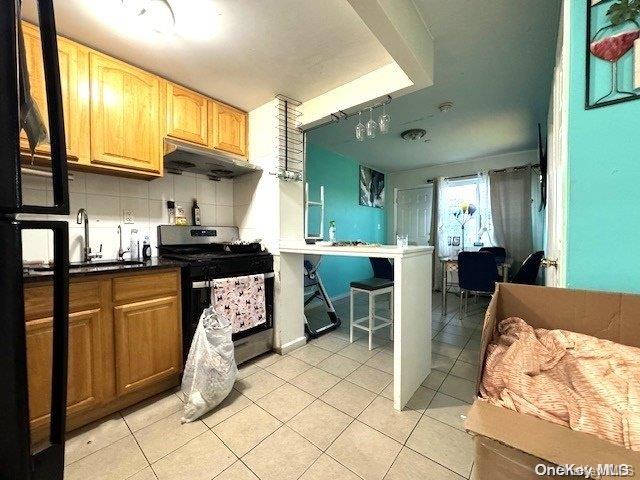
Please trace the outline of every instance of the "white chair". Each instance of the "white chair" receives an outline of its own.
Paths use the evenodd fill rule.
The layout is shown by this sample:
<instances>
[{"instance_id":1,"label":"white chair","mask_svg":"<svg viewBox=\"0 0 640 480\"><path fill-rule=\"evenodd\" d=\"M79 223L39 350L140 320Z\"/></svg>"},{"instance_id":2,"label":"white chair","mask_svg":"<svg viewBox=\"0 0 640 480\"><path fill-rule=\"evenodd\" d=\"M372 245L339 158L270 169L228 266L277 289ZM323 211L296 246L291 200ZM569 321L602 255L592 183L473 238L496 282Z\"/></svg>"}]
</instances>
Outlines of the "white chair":
<instances>
[{"instance_id":1,"label":"white chair","mask_svg":"<svg viewBox=\"0 0 640 480\"><path fill-rule=\"evenodd\" d=\"M351 282L350 287L350 342L353 343L354 339L354 327L368 332L368 340L369 350L372 350L372 337L374 332L380 329L390 327L390 339L393 340L393 280L377 278L371 278L366 280ZM354 320L354 298L356 293L360 293L368 295L368 315ZM386 317L376 314L376 298L382 295L389 295L389 316Z\"/></svg>"}]
</instances>

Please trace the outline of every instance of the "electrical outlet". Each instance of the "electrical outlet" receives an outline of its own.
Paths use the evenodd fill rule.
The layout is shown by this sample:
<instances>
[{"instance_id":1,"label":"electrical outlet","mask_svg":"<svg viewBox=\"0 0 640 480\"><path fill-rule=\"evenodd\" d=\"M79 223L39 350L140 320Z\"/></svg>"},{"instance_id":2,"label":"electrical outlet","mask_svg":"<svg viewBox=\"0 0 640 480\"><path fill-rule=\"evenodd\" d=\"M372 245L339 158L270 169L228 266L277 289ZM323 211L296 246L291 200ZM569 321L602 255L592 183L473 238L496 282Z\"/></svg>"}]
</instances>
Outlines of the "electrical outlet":
<instances>
[{"instance_id":1,"label":"electrical outlet","mask_svg":"<svg viewBox=\"0 0 640 480\"><path fill-rule=\"evenodd\" d=\"M124 224L133 224L134 222L134 212L131 210L124 210L123 213L123 220Z\"/></svg>"}]
</instances>

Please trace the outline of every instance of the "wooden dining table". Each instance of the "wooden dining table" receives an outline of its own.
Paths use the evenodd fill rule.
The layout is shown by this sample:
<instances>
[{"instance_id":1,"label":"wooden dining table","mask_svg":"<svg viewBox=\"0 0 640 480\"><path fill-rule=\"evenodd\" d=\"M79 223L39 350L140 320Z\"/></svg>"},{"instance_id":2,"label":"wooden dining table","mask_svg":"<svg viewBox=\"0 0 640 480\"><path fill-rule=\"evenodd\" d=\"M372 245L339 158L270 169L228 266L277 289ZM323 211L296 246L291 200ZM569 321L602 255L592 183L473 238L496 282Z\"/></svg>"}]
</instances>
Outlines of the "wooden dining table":
<instances>
[{"instance_id":1,"label":"wooden dining table","mask_svg":"<svg viewBox=\"0 0 640 480\"><path fill-rule=\"evenodd\" d=\"M446 294L448 285L453 285L448 282L449 272L458 272L458 258L457 257L441 257L440 260L442 264L442 317L445 317L447 312L447 298ZM508 258L498 264L498 270L503 282L507 282L509 270L512 260Z\"/></svg>"}]
</instances>

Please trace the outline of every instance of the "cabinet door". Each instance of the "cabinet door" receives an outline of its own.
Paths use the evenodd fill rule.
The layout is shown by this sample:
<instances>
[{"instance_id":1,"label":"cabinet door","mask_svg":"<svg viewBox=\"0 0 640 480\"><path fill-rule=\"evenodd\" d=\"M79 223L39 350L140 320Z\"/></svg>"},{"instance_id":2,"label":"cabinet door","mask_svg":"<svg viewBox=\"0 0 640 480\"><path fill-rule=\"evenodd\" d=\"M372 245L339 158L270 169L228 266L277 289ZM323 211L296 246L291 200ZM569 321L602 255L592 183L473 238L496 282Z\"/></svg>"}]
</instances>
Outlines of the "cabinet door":
<instances>
[{"instance_id":1,"label":"cabinet door","mask_svg":"<svg viewBox=\"0 0 640 480\"><path fill-rule=\"evenodd\" d=\"M91 110L91 163L106 165L123 169L159 173L162 165L160 124L159 119L160 81L158 77L116 60L94 52L90 52Z\"/></svg>"},{"instance_id":2,"label":"cabinet door","mask_svg":"<svg viewBox=\"0 0 640 480\"><path fill-rule=\"evenodd\" d=\"M181 372L181 332L178 296L169 296L114 307L116 374L116 387L118 396L146 387L164 378Z\"/></svg>"},{"instance_id":3,"label":"cabinet door","mask_svg":"<svg viewBox=\"0 0 640 480\"><path fill-rule=\"evenodd\" d=\"M206 97L177 85L169 83L167 85L167 103L166 107L167 129L167 135L180 139L206 146L208 141L207 134L208 127L207 108L207 101Z\"/></svg>"},{"instance_id":4,"label":"cabinet door","mask_svg":"<svg viewBox=\"0 0 640 480\"><path fill-rule=\"evenodd\" d=\"M239 155L246 156L247 151L246 144L247 114L235 108L216 102L211 101L209 105L210 107L210 124L209 133L210 147Z\"/></svg>"},{"instance_id":5,"label":"cabinet door","mask_svg":"<svg viewBox=\"0 0 640 480\"><path fill-rule=\"evenodd\" d=\"M69 328L67 414L73 415L95 407L100 404L103 398L104 373L102 365L103 348L101 320L101 309L95 309L69 314ZM52 318L44 318L27 322L26 328L28 381L29 395L29 409L32 428L40 427L49 423L51 383L52 325Z\"/></svg>"},{"instance_id":6,"label":"cabinet door","mask_svg":"<svg viewBox=\"0 0 640 480\"><path fill-rule=\"evenodd\" d=\"M77 160L80 154L80 145L81 101L88 105L88 97L87 88L81 88L79 81L79 63L82 52L80 52L81 46L58 36L58 48L61 85L67 154L72 160ZM32 96L39 110L48 129L48 114L46 98L46 85L44 74L41 43L39 29L32 25L23 22L23 32L25 44L26 60ZM45 155L50 154L50 144L42 143L36 148L36 152ZM24 130L21 134L21 147L24 151L29 152L29 147Z\"/></svg>"}]
</instances>

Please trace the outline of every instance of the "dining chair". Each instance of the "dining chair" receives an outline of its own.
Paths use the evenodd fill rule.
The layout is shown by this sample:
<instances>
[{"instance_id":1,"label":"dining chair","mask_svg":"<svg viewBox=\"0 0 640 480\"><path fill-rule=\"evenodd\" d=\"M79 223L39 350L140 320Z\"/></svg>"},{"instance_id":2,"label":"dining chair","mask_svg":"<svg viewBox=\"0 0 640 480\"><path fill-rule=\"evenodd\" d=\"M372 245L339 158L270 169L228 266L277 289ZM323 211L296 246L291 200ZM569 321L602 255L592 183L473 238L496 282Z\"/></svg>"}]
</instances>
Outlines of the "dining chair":
<instances>
[{"instance_id":1,"label":"dining chair","mask_svg":"<svg viewBox=\"0 0 640 480\"><path fill-rule=\"evenodd\" d=\"M544 251L538 251L529 255L525 260L520 268L514 275L511 280L512 283L531 285L535 285L537 279L540 266L544 255Z\"/></svg>"},{"instance_id":2,"label":"dining chair","mask_svg":"<svg viewBox=\"0 0 640 480\"><path fill-rule=\"evenodd\" d=\"M499 279L498 269L494 254L487 251L479 251L477 252L460 252L458 256L458 278L460 289L461 315L466 317L469 292L470 293L476 294L481 293L493 293L495 289L495 284Z\"/></svg>"},{"instance_id":3,"label":"dining chair","mask_svg":"<svg viewBox=\"0 0 640 480\"><path fill-rule=\"evenodd\" d=\"M483 247L478 251L483 252L489 252L493 254L496 260L496 263L499 264L503 263L506 259L507 255L506 250L504 247Z\"/></svg>"},{"instance_id":4,"label":"dining chair","mask_svg":"<svg viewBox=\"0 0 640 480\"><path fill-rule=\"evenodd\" d=\"M380 278L390 280L394 280L394 271L392 262L387 258L379 258L369 257L369 259L375 278Z\"/></svg>"}]
</instances>

